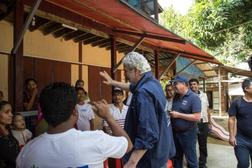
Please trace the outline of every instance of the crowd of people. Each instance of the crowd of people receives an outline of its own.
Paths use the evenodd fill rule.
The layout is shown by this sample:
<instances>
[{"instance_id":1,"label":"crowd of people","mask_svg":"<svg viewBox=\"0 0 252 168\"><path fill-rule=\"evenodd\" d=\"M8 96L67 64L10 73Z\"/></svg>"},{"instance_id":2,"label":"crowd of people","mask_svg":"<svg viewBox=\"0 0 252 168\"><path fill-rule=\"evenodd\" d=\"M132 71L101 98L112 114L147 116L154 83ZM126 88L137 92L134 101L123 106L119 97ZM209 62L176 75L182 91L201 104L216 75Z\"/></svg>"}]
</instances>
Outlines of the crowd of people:
<instances>
[{"instance_id":1,"label":"crowd of people","mask_svg":"<svg viewBox=\"0 0 252 168\"><path fill-rule=\"evenodd\" d=\"M129 83L113 80L107 72L100 72L100 76L104 79L104 83L112 87L112 104L108 104L105 100L91 101L87 92L84 88L84 80L77 80L75 86L62 82L56 82L48 85L39 93L37 80L30 78L25 81L24 104L24 110L38 110L37 127L33 135L26 127L24 118L21 113L13 113L11 104L3 100L3 92L0 93L0 167L16 167L20 168L35 167L47 168L54 167L72 167L95 168L107 167L112 168L167 168L171 162L174 168L183 168L184 164L189 168L207 168L207 139L211 120L207 95L200 88L199 79L190 79L180 76L175 76L165 87L164 92L160 83L152 74L150 65L144 56L135 52L131 52L124 57L123 62L125 76ZM249 168L249 156L252 157L252 128L251 124L252 94L252 78L247 78L242 85L245 96L234 101L229 110L229 117L230 144L234 146L239 168ZM94 124L95 114L102 119L102 130L95 130ZM196 144L197 140L199 145L199 158L196 153ZM237 130L235 123L237 119Z\"/></svg>"}]
</instances>

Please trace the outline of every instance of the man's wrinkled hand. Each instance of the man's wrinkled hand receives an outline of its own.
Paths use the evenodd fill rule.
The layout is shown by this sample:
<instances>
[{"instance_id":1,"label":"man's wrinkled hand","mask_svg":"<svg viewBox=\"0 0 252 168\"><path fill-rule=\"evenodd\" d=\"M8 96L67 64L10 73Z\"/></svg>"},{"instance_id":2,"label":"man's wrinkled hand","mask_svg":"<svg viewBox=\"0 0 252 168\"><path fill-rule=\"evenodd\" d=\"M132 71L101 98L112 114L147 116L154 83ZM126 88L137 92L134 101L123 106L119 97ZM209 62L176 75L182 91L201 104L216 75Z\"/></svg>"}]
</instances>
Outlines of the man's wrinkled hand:
<instances>
[{"instance_id":1,"label":"man's wrinkled hand","mask_svg":"<svg viewBox=\"0 0 252 168\"><path fill-rule=\"evenodd\" d=\"M110 76L106 71L102 71L104 72L100 72L100 76L102 76L105 80L102 82L108 85L112 86L113 80Z\"/></svg>"}]
</instances>

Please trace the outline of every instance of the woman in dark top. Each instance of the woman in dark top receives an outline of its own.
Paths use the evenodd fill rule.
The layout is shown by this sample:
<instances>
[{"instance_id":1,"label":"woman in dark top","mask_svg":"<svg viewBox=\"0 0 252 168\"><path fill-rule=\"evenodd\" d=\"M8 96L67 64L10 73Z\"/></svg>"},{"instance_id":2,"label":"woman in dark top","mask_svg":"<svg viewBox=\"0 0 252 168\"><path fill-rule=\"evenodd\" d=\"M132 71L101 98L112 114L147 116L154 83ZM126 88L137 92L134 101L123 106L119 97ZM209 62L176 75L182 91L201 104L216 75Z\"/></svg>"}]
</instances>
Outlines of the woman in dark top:
<instances>
[{"instance_id":1,"label":"woman in dark top","mask_svg":"<svg viewBox=\"0 0 252 168\"><path fill-rule=\"evenodd\" d=\"M19 146L18 142L11 133L9 127L12 122L12 118L13 116L12 112L12 108L10 104L6 101L0 101L0 150L0 167L12 168L12 167L15 168L15 161L18 155L19 151Z\"/></svg>"},{"instance_id":2,"label":"woman in dark top","mask_svg":"<svg viewBox=\"0 0 252 168\"><path fill-rule=\"evenodd\" d=\"M38 108L38 94L37 81L35 80L36 79L30 78L26 80L25 84L24 101L24 110L28 111L33 110L37 110Z\"/></svg>"}]
</instances>

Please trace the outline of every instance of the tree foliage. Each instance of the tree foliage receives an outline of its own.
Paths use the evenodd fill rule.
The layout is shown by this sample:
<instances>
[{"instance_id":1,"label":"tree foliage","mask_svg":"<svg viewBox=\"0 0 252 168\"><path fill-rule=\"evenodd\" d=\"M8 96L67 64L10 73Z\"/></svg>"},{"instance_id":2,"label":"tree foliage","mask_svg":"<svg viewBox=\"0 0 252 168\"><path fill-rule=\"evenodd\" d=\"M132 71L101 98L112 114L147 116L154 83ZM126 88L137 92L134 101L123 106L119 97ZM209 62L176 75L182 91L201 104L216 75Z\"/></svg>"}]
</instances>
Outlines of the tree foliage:
<instances>
[{"instance_id":1,"label":"tree foliage","mask_svg":"<svg viewBox=\"0 0 252 168\"><path fill-rule=\"evenodd\" d=\"M191 40L201 47L217 57L224 63L234 63L245 60L251 54L252 50L252 0L197 0L190 10L187 15L183 16L177 13L171 7L164 11L164 12L161 16L164 22L164 26L174 31L185 38Z\"/></svg>"}]
</instances>

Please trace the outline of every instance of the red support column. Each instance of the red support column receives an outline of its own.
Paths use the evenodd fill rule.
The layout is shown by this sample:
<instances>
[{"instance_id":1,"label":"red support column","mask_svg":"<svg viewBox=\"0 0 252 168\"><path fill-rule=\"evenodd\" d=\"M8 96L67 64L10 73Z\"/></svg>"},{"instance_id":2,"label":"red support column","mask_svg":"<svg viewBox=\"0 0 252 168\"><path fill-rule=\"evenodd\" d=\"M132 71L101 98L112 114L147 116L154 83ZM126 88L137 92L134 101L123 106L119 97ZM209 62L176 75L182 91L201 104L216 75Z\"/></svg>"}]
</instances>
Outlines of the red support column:
<instances>
[{"instance_id":1,"label":"red support column","mask_svg":"<svg viewBox=\"0 0 252 168\"><path fill-rule=\"evenodd\" d=\"M116 79L116 72L114 72L114 67L115 69L117 59L116 50L116 42L114 37L112 37L111 40L111 77L114 79Z\"/></svg>"},{"instance_id":2,"label":"red support column","mask_svg":"<svg viewBox=\"0 0 252 168\"><path fill-rule=\"evenodd\" d=\"M82 52L83 54L82 49L82 42L79 42L78 45L78 49L79 59L78 60L80 63L82 63ZM82 79L82 64L81 64L79 66L79 79Z\"/></svg>"},{"instance_id":3,"label":"red support column","mask_svg":"<svg viewBox=\"0 0 252 168\"><path fill-rule=\"evenodd\" d=\"M155 61L155 76L157 80L159 77L159 56L157 51L155 49L154 53Z\"/></svg>"},{"instance_id":4,"label":"red support column","mask_svg":"<svg viewBox=\"0 0 252 168\"><path fill-rule=\"evenodd\" d=\"M23 88L24 83L23 74L23 40L22 40L20 45L17 50L16 54L12 54L10 57L10 68L9 78L10 78L9 82L10 89L9 87L10 98L10 102L11 102L15 112L23 111ZM22 29L24 22L24 7L23 0L17 0L14 15L14 42L14 46L17 40L19 34Z\"/></svg>"}]
</instances>

